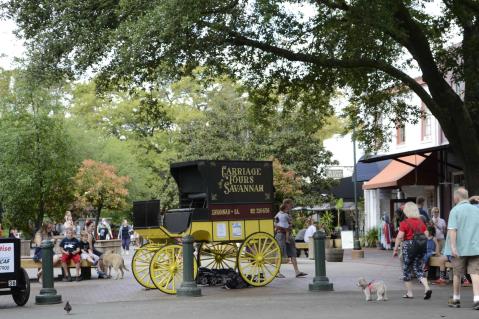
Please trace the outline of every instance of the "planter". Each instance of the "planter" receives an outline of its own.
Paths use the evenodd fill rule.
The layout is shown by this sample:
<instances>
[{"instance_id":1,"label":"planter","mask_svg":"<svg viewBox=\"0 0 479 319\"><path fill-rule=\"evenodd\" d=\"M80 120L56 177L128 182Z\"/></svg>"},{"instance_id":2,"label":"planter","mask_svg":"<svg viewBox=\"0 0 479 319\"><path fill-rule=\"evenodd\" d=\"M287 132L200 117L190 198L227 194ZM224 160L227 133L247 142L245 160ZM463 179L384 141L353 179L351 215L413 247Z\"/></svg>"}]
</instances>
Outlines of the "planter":
<instances>
[{"instance_id":1,"label":"planter","mask_svg":"<svg viewBox=\"0 0 479 319\"><path fill-rule=\"evenodd\" d=\"M95 249L96 249L101 252L104 253L108 251L112 251L115 253L120 254L121 252L121 240L119 239L114 239L112 240L100 240L96 241L94 245Z\"/></svg>"},{"instance_id":2,"label":"planter","mask_svg":"<svg viewBox=\"0 0 479 319\"><path fill-rule=\"evenodd\" d=\"M340 239L334 239L334 248L342 248L342 240Z\"/></svg>"},{"instance_id":3,"label":"planter","mask_svg":"<svg viewBox=\"0 0 479 319\"><path fill-rule=\"evenodd\" d=\"M343 261L344 251L343 249L337 248L328 248L325 253L326 255L326 261L331 262L341 262Z\"/></svg>"},{"instance_id":4,"label":"planter","mask_svg":"<svg viewBox=\"0 0 479 319\"><path fill-rule=\"evenodd\" d=\"M31 253L30 240L21 240L21 256L24 257L30 257L31 255Z\"/></svg>"},{"instance_id":5,"label":"planter","mask_svg":"<svg viewBox=\"0 0 479 319\"><path fill-rule=\"evenodd\" d=\"M314 255L314 242L313 238L311 238L308 243L308 258L312 260L314 260L315 256Z\"/></svg>"},{"instance_id":6,"label":"planter","mask_svg":"<svg viewBox=\"0 0 479 319\"><path fill-rule=\"evenodd\" d=\"M328 236L325 240L325 246L326 250L328 248L333 248L334 246L334 240L329 237Z\"/></svg>"}]
</instances>

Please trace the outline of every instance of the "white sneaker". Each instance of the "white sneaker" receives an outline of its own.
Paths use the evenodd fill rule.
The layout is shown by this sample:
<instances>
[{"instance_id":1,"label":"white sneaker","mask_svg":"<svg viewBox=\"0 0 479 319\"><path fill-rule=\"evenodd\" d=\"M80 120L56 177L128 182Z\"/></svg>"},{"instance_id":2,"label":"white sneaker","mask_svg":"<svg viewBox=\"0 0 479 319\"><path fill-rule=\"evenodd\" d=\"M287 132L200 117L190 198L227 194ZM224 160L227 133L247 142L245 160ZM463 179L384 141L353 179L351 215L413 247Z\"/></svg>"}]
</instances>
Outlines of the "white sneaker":
<instances>
[{"instance_id":1,"label":"white sneaker","mask_svg":"<svg viewBox=\"0 0 479 319\"><path fill-rule=\"evenodd\" d=\"M129 255L129 251L126 251L126 255Z\"/></svg>"}]
</instances>

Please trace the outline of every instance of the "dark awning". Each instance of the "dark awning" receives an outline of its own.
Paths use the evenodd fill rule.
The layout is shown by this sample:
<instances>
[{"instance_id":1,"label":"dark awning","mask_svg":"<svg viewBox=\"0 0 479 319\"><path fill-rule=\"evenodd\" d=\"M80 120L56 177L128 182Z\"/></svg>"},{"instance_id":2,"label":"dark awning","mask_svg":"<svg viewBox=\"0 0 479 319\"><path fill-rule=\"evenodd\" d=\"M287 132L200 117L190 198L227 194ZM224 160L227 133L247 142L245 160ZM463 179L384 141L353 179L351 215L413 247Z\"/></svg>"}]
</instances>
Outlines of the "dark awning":
<instances>
[{"instance_id":1,"label":"dark awning","mask_svg":"<svg viewBox=\"0 0 479 319\"><path fill-rule=\"evenodd\" d=\"M389 164L391 160L390 159L386 160L368 163L363 162L361 161L365 158L363 157L365 156L361 157L356 165L357 179L358 182L361 182L368 181L378 174L380 172Z\"/></svg>"},{"instance_id":2,"label":"dark awning","mask_svg":"<svg viewBox=\"0 0 479 319\"><path fill-rule=\"evenodd\" d=\"M387 160L391 160L399 158L413 155L417 155L427 157L426 153L427 154L433 152L442 150L449 149L449 143L444 145L440 145L438 146L421 149L412 150L399 153L379 155L366 155L361 158L358 162L365 163L372 163Z\"/></svg>"}]
</instances>

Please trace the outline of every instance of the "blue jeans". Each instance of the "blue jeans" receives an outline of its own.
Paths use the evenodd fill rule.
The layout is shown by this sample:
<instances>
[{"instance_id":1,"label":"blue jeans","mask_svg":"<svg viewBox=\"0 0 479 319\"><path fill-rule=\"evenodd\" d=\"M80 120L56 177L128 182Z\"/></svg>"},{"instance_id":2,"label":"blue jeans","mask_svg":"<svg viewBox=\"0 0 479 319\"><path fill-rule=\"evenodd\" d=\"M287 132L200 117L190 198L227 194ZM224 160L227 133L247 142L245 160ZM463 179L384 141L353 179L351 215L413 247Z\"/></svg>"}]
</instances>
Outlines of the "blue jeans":
<instances>
[{"instance_id":1,"label":"blue jeans","mask_svg":"<svg viewBox=\"0 0 479 319\"><path fill-rule=\"evenodd\" d=\"M130 242L130 238L129 236L125 238L122 237L122 247L123 249L128 251L129 250Z\"/></svg>"}]
</instances>

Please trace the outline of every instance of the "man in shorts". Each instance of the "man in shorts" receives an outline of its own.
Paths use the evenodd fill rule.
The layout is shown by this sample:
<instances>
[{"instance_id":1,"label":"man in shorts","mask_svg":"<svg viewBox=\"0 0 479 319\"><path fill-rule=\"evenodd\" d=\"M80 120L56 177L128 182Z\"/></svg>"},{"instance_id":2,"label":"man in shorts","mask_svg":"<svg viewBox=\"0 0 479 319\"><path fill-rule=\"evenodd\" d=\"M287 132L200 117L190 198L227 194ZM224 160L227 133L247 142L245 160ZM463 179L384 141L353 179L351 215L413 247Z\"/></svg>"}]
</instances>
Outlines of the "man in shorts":
<instances>
[{"instance_id":1,"label":"man in shorts","mask_svg":"<svg viewBox=\"0 0 479 319\"><path fill-rule=\"evenodd\" d=\"M479 310L479 209L468 202L468 192L465 188L460 188L454 192L454 201L456 205L451 211L448 222L448 234L445 247L445 255L452 255L453 275L453 298L448 301L449 307L460 308L460 296L461 278L466 272L471 275L474 295L473 305L473 309Z\"/></svg>"},{"instance_id":2,"label":"man in shorts","mask_svg":"<svg viewBox=\"0 0 479 319\"><path fill-rule=\"evenodd\" d=\"M294 207L292 199L285 199L280 207L280 211L278 213L275 217L275 221L276 231L275 237L281 249L283 259L284 258L289 257L290 258L297 277L303 277L308 274L299 271L296 258L297 255L294 238L286 238L286 236L290 236L291 220L290 213L292 208ZM284 274L278 273L277 278L284 278Z\"/></svg>"}]
</instances>

